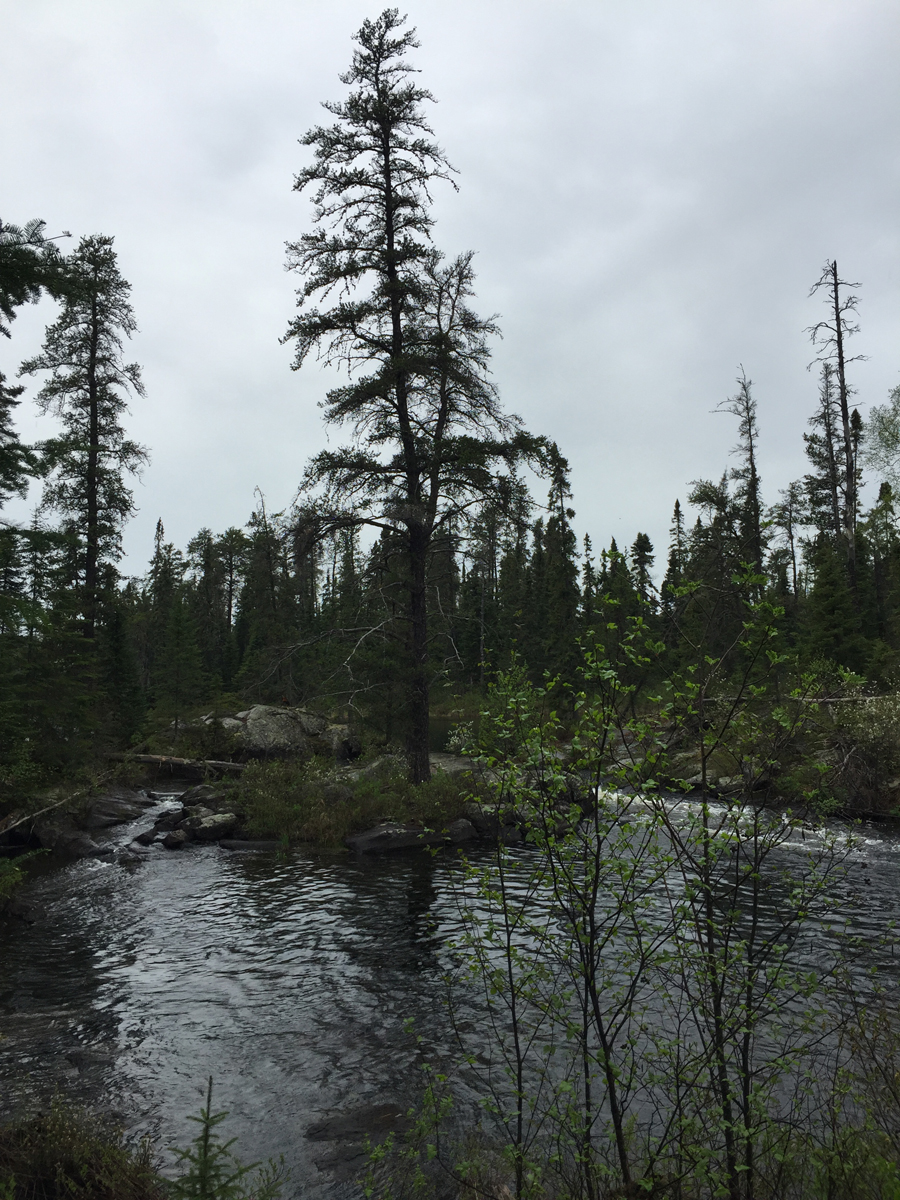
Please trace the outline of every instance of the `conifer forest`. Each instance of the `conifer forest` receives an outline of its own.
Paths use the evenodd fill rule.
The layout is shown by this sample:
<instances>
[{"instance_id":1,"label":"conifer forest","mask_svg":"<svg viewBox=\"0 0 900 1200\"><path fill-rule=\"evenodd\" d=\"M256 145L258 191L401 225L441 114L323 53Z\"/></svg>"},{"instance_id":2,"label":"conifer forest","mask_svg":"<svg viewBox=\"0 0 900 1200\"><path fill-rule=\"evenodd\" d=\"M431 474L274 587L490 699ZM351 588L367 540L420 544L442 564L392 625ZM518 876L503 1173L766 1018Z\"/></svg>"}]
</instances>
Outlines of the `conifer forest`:
<instances>
[{"instance_id":1,"label":"conifer forest","mask_svg":"<svg viewBox=\"0 0 900 1200\"><path fill-rule=\"evenodd\" d=\"M285 251L296 300L273 331L301 374L319 360L336 383L320 398L324 447L298 463L295 494L273 504L264 479L246 502L246 523L173 541L161 516L141 573L124 571L123 537L154 455L129 430L147 391L140 362L140 298L115 231L58 235L37 213L3 214L0 248L0 945L25 946L12 919L35 923L35 954L52 942L27 896L71 896L83 941L100 945L117 916L152 941L170 992L152 993L154 971L127 973L142 1023L124 1101L183 1087L172 1060L205 1085L196 1141L156 1162L147 1125L130 1141L63 1096L11 1115L0 1096L0 1197L186 1198L325 1196L317 1172L334 1172L333 1196L462 1200L707 1200L896 1200L900 1195L900 1062L892 875L873 903L866 847L891 843L900 811L900 389L862 398L858 372L866 356L867 284L826 245L808 275L810 326L795 336L810 365L801 474L777 491L762 477L768 436L749 364L737 367L708 420L728 423L733 449L686 486L673 485L667 543L635 528L619 543L581 534L566 444L514 414L491 372L500 318L481 314L473 253L443 248L433 197L457 177L431 125L436 110L416 65L417 33L394 7L363 22L339 91L297 149L297 232ZM380 1098L390 1074L393 1133L367 1107L354 1151L313 1166L304 1140L340 1140L349 1100L315 1057L336 1026L365 1098ZM234 981L215 955L253 956L265 954L211 1017L199 990L153 1044L152 1022L189 981ZM213 1096L242 1093L241 1069L253 1080L238 1147L273 1159L253 1177L219 1134ZM7 1079L2 1043L27 1046L16 1006L31 976L8 950L0 969L0 1083ZM329 942L345 901L360 929L403 930L387 952ZM95 846L100 796L129 810L129 845ZM110 873L52 874L44 856L65 838ZM39 300L49 317L38 352L16 355L17 317ZM253 719L300 722L297 745L254 744L246 731ZM23 438L20 418L31 406L48 418L46 439ZM277 955L324 916L306 958ZM277 1049L239 1057L258 1031L277 1032ZM307 889L353 863L327 900ZM299 1107L308 1131L284 1132Z\"/></svg>"}]
</instances>

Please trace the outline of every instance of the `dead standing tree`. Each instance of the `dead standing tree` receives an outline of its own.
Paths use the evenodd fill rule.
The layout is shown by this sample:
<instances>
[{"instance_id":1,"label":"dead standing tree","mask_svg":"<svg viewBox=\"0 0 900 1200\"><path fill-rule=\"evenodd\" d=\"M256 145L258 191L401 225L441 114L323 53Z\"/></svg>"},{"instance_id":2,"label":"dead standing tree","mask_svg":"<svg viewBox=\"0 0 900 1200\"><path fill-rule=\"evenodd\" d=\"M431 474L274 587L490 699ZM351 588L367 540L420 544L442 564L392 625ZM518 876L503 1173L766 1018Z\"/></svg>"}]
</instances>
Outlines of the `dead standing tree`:
<instances>
[{"instance_id":1,"label":"dead standing tree","mask_svg":"<svg viewBox=\"0 0 900 1200\"><path fill-rule=\"evenodd\" d=\"M864 360L865 355L847 356L845 342L860 329L853 319L857 311L858 297L845 289L859 287L840 278L836 261L826 262L819 279L811 290L810 296L820 289L825 290L829 316L808 329L817 353L815 361L831 365L836 376L841 426L841 448L843 452L843 475L841 524L848 571L852 588L856 591L856 529L858 510L857 456L860 423L859 414L849 409L849 398L853 391L847 382L846 368L851 362Z\"/></svg>"}]
</instances>

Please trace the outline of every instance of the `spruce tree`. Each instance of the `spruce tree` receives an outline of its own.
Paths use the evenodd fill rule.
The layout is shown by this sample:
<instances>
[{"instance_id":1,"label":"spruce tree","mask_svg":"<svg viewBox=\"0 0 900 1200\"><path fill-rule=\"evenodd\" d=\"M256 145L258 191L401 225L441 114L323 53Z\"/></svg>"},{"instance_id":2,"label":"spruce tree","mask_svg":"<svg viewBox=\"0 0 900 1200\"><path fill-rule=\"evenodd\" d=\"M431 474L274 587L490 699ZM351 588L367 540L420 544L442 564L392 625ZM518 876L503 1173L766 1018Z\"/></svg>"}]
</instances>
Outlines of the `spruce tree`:
<instances>
[{"instance_id":1,"label":"spruce tree","mask_svg":"<svg viewBox=\"0 0 900 1200\"><path fill-rule=\"evenodd\" d=\"M758 444L759 436L756 401L752 394L752 383L741 368L741 373L737 380L738 390L734 396L719 404L716 411L729 413L738 419L739 442L732 452L740 458L741 465L731 470L728 476L738 485L734 500L739 507L742 538L745 548L745 561L760 575L763 567L763 545L761 483L758 470Z\"/></svg>"},{"instance_id":2,"label":"spruce tree","mask_svg":"<svg viewBox=\"0 0 900 1200\"><path fill-rule=\"evenodd\" d=\"M44 507L58 511L78 543L78 591L82 633L93 640L99 619L104 565L115 563L121 555L121 533L124 522L134 511L133 496L124 478L139 471L147 460L146 450L126 437L122 423L130 394L144 396L139 366L122 360L123 340L135 332L136 326L129 298L130 286L120 275L112 237L97 235L84 238L64 263L65 286L62 311L46 333L42 352L22 365L21 373L50 372L37 397L40 410L54 413L62 422L62 436L45 443L53 473L44 490Z\"/></svg>"},{"instance_id":3,"label":"spruce tree","mask_svg":"<svg viewBox=\"0 0 900 1200\"><path fill-rule=\"evenodd\" d=\"M289 265L301 275L300 310L285 336L296 345L295 369L315 347L329 362L350 368L351 381L329 393L325 406L326 420L354 431L350 445L318 455L307 470L305 488L320 493L320 505L332 527L366 524L398 533L403 543L407 670L406 748L413 782L429 779L429 629L428 564L434 537L495 487L495 477L524 454L539 457L543 444L520 433L516 420L503 414L487 373L492 322L477 317L471 306L474 277L469 253L448 262L431 246L430 187L452 174L422 111L432 95L414 83L405 55L418 44L396 9L386 9L376 20L363 22L350 69L341 79L352 89L345 101L324 105L336 122L309 130L301 142L314 149L314 161L296 176L295 190L314 189L316 229L289 246ZM307 308L314 299L331 302L327 309Z\"/></svg>"}]
</instances>

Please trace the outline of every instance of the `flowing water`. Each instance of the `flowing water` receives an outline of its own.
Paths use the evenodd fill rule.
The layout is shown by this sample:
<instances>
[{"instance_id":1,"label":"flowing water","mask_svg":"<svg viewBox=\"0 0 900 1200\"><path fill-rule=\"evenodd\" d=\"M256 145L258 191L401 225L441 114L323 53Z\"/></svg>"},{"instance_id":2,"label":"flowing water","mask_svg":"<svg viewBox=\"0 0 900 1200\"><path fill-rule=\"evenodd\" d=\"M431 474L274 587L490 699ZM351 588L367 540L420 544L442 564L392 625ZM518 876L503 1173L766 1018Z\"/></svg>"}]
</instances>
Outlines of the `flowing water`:
<instances>
[{"instance_id":1,"label":"flowing water","mask_svg":"<svg viewBox=\"0 0 900 1200\"><path fill-rule=\"evenodd\" d=\"M24 898L42 909L32 926L13 919L0 924L0 1116L45 1101L56 1089L120 1116L131 1131L153 1133L162 1147L187 1144L197 1131L186 1118L198 1112L208 1075L215 1077L215 1107L230 1110L224 1133L237 1136L240 1157L261 1160L283 1153L293 1175L287 1195L348 1197L359 1193L340 1166L341 1148L305 1137L306 1130L329 1115L387 1102L405 1107L417 1094L423 1052L432 1062L452 1053L440 979L447 964L447 940L460 925L453 893L460 867L454 855L409 854L383 857L295 853L285 860L273 854L232 853L215 845L194 845L173 853L154 846L137 865L93 858L46 870L28 885ZM860 829L840 898L856 932L874 943L900 914L900 830L871 826ZM123 846L173 800L174 796L110 837ZM873 949L886 972L894 974L890 951ZM420 1046L404 1024L411 1017L424 1042Z\"/></svg>"}]
</instances>

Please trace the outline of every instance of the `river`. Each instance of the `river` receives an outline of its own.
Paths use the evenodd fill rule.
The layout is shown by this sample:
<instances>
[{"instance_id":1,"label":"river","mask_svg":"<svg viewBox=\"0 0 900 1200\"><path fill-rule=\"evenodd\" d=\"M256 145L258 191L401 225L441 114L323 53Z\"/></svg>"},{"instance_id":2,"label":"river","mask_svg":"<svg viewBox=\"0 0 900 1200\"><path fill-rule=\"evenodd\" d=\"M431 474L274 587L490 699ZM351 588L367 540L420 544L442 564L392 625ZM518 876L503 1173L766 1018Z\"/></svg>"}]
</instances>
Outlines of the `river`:
<instances>
[{"instance_id":1,"label":"river","mask_svg":"<svg viewBox=\"0 0 900 1200\"><path fill-rule=\"evenodd\" d=\"M363 1105L412 1103L420 1084L422 1052L433 1060L452 1053L441 984L448 937L460 926L452 886L459 869L455 856L422 853L362 859L342 853L255 854L230 852L215 845L194 845L173 853L154 846L138 865L90 858L42 870L26 887L25 898L42 908L35 924L0 921L0 1116L46 1100L56 1089L118 1116L132 1133L152 1133L161 1148L186 1144L197 1132L187 1117L198 1112L208 1075L215 1079L215 1108L231 1112L222 1132L238 1138L236 1150L244 1160L283 1155L293 1174L286 1195L350 1197L359 1193L343 1172L330 1169L342 1159L340 1145L307 1139L305 1131L330 1114L351 1112ZM863 826L851 855L841 900L858 934L874 942L900 914L900 830L885 826ZM134 823L111 832L112 845L125 845L175 798L173 794ZM883 968L893 974L891 951L877 950ZM424 1040L421 1048L404 1024L411 1017Z\"/></svg>"}]
</instances>

